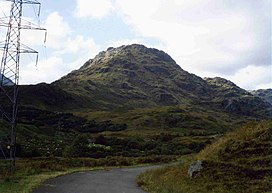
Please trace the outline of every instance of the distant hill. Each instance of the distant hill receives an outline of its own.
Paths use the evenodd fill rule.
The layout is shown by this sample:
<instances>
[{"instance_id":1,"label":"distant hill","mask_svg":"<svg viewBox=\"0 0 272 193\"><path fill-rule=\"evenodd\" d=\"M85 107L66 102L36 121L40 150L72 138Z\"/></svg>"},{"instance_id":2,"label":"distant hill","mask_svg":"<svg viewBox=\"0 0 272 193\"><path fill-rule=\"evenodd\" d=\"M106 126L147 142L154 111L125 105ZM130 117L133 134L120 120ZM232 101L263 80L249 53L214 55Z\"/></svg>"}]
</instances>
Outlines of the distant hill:
<instances>
[{"instance_id":1,"label":"distant hill","mask_svg":"<svg viewBox=\"0 0 272 193\"><path fill-rule=\"evenodd\" d=\"M271 104L272 104L272 89L260 89L258 90L250 91L253 95L261 98L265 101Z\"/></svg>"},{"instance_id":2,"label":"distant hill","mask_svg":"<svg viewBox=\"0 0 272 193\"><path fill-rule=\"evenodd\" d=\"M214 77L216 78L204 78L213 89L213 93L215 98L212 100L218 102L222 104L223 109L229 112L246 115L253 115L258 116L262 114L266 114L266 115L270 116L272 111L271 108L271 104L266 102L266 100L243 89L239 87L232 82L228 80L218 77Z\"/></svg>"}]
</instances>

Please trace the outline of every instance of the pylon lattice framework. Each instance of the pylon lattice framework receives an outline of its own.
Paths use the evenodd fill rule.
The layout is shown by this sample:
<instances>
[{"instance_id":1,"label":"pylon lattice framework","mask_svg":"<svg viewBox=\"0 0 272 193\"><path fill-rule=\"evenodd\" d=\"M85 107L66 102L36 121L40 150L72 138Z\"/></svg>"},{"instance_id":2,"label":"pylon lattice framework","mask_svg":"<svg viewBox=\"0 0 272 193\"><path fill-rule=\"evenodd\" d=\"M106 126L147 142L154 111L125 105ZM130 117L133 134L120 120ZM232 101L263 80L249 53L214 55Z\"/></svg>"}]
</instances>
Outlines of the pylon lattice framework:
<instances>
[{"instance_id":1,"label":"pylon lattice framework","mask_svg":"<svg viewBox=\"0 0 272 193\"><path fill-rule=\"evenodd\" d=\"M0 42L0 48L3 52L0 69L0 113L2 116L2 122L4 121L8 123L10 130L7 134L8 141L0 140L1 151L4 155L2 157L10 159L12 163L11 166L14 167L15 165L16 149L16 123L18 106L17 103L18 93L19 77L20 55L22 53L32 53L37 54L38 59L38 52L26 46L21 43L21 29L28 29L45 30L37 25L30 22L24 24L22 18L23 4L34 4L38 5L40 11L40 3L35 0L4 0L11 2L11 8L9 17L0 18L0 26L7 28L6 38L4 42ZM9 149L7 151L9 155L5 155L5 149ZM4 143L6 147L2 147Z\"/></svg>"}]
</instances>

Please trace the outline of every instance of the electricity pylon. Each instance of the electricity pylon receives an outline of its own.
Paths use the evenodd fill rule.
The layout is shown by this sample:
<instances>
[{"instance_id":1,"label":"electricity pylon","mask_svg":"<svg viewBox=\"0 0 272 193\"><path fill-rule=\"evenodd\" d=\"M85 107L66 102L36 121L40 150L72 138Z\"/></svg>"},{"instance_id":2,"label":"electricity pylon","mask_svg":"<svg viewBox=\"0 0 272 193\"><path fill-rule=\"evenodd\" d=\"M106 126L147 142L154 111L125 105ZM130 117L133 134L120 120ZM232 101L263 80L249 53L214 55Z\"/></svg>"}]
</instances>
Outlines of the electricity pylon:
<instances>
[{"instance_id":1,"label":"electricity pylon","mask_svg":"<svg viewBox=\"0 0 272 193\"><path fill-rule=\"evenodd\" d=\"M7 134L9 141L5 145L4 149L6 149L9 155L3 155L10 160L10 168L13 172L15 167L16 149L16 126L18 106L18 92L19 78L20 56L21 53L30 53L37 54L37 60L38 58L38 52L28 47L21 43L21 29L46 30L31 22L27 22L22 19L23 8L23 4L33 4L39 6L38 17L40 12L40 3L35 0L4 0L11 2L10 14L8 17L0 18L0 26L7 28L6 38L4 42L0 43L0 49L3 53L0 69L0 112L5 122L9 124L10 129ZM2 152L4 152L2 147Z\"/></svg>"}]
</instances>

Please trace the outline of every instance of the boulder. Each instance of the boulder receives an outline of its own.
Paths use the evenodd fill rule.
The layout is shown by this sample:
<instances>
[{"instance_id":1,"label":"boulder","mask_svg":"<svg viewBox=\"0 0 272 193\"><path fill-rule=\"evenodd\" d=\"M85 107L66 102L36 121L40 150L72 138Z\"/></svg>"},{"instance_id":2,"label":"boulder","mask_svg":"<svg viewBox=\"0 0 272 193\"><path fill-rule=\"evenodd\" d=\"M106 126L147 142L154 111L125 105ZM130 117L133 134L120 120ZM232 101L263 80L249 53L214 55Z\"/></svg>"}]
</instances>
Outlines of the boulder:
<instances>
[{"instance_id":1,"label":"boulder","mask_svg":"<svg viewBox=\"0 0 272 193\"><path fill-rule=\"evenodd\" d=\"M188 170L188 174L190 178L194 178L198 172L199 173L203 168L203 161L199 160L192 162Z\"/></svg>"}]
</instances>

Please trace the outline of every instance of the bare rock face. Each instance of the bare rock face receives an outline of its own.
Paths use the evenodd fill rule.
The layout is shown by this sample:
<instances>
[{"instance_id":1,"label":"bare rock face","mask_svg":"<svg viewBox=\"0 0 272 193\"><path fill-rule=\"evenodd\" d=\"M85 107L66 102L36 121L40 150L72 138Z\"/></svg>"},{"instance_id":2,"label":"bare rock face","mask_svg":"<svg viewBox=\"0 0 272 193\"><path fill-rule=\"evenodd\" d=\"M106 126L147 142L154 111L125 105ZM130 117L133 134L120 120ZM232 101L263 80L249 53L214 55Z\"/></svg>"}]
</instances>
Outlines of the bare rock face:
<instances>
[{"instance_id":1,"label":"bare rock face","mask_svg":"<svg viewBox=\"0 0 272 193\"><path fill-rule=\"evenodd\" d=\"M271 104L272 106L272 89L260 89L258 90L250 91L251 93L252 94L257 97L259 97L265 101Z\"/></svg>"},{"instance_id":2,"label":"bare rock face","mask_svg":"<svg viewBox=\"0 0 272 193\"><path fill-rule=\"evenodd\" d=\"M256 94L261 92L254 91L250 92L243 89L239 87L232 82L223 78L217 77L213 78L205 78L208 84L212 87L214 96L213 102L214 101L221 103L221 108L228 112L236 114L244 115L246 116L271 117L272 107L271 103L269 103L268 94L266 97L262 97L258 94Z\"/></svg>"},{"instance_id":3,"label":"bare rock face","mask_svg":"<svg viewBox=\"0 0 272 193\"><path fill-rule=\"evenodd\" d=\"M199 160L192 162L188 170L188 174L190 178L194 178L197 174L198 173L203 169L203 161Z\"/></svg>"}]
</instances>

